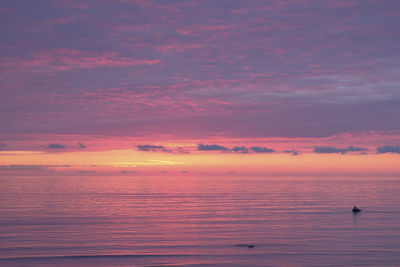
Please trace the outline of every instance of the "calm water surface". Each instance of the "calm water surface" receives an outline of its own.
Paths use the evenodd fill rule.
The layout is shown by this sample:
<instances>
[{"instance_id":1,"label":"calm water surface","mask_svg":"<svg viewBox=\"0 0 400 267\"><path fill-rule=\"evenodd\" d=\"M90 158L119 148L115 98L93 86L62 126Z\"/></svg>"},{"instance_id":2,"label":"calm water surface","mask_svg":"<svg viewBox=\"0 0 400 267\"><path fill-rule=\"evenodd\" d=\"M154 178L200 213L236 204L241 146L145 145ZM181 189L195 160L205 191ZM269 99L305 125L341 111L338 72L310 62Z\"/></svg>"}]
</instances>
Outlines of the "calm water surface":
<instances>
[{"instance_id":1,"label":"calm water surface","mask_svg":"<svg viewBox=\"0 0 400 267\"><path fill-rule=\"evenodd\" d=\"M0 177L0 266L215 266L400 266L400 179L376 178L259 178L237 177L102 177ZM358 215L353 215L351 209L355 204L364 210ZM251 243L255 248L248 248Z\"/></svg>"}]
</instances>

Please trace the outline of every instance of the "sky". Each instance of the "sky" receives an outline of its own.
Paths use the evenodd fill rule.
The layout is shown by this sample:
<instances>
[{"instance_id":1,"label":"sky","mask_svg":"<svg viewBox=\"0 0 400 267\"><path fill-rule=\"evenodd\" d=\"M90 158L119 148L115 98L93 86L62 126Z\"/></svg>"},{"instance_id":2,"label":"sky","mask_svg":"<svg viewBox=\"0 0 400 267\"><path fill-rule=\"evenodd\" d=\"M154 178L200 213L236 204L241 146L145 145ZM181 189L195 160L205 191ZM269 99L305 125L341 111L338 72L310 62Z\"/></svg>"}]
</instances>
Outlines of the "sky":
<instances>
[{"instance_id":1,"label":"sky","mask_svg":"<svg viewBox=\"0 0 400 267\"><path fill-rule=\"evenodd\" d=\"M326 1L313 0L227 1L198 1L92 0L84 1L62 0L12 1L0 1L0 174L13 175L37 172L79 174L107 173L138 174L240 173L265 175L302 174L400 175L400 12L400 2L396 0L348 0Z\"/></svg>"}]
</instances>

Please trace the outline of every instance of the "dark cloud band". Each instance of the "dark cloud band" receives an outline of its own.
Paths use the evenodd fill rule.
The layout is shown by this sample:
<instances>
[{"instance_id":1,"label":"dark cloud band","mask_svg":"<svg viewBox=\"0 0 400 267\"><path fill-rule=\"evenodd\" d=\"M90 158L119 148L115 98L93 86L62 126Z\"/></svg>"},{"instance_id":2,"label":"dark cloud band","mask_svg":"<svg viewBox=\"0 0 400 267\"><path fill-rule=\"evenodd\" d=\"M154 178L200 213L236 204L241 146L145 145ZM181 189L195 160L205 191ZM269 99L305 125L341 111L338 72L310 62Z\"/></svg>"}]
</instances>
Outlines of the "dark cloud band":
<instances>
[{"instance_id":1,"label":"dark cloud band","mask_svg":"<svg viewBox=\"0 0 400 267\"><path fill-rule=\"evenodd\" d=\"M381 146L377 148L377 152L380 154L389 153L393 153L400 154L400 147L398 144L397 146L385 145L386 146Z\"/></svg>"},{"instance_id":2,"label":"dark cloud band","mask_svg":"<svg viewBox=\"0 0 400 267\"><path fill-rule=\"evenodd\" d=\"M226 147L220 145L214 144L210 145L206 144L199 144L198 146L198 150L201 151L228 151L230 150Z\"/></svg>"},{"instance_id":3,"label":"dark cloud band","mask_svg":"<svg viewBox=\"0 0 400 267\"><path fill-rule=\"evenodd\" d=\"M344 154L350 152L364 152L369 150L366 148L357 147L353 146L350 146L346 148L339 148L328 146L316 146L318 147L314 147L314 152L320 154L332 154L337 153Z\"/></svg>"},{"instance_id":4,"label":"dark cloud band","mask_svg":"<svg viewBox=\"0 0 400 267\"><path fill-rule=\"evenodd\" d=\"M56 143L50 143L48 146L49 149L64 149L66 148L65 145L60 144Z\"/></svg>"}]
</instances>

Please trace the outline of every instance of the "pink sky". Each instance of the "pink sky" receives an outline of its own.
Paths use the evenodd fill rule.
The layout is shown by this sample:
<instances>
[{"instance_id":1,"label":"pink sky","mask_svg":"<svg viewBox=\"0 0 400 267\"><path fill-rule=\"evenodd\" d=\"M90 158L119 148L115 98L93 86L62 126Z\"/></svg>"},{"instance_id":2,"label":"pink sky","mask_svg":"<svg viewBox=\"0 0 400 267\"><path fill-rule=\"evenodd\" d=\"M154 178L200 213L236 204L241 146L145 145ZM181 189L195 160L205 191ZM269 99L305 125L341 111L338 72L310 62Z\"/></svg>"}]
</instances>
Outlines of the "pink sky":
<instances>
[{"instance_id":1,"label":"pink sky","mask_svg":"<svg viewBox=\"0 0 400 267\"><path fill-rule=\"evenodd\" d=\"M125 160L124 151L133 150L136 163L141 159L152 160L148 155L171 158L186 156L194 171L203 172L199 166L209 161L196 155L218 156L227 167L226 158L242 158L244 163L257 156L271 162L279 158L296 166L291 157L308 166L307 157L319 157L327 172L337 164L344 170L342 158L359 163L365 155L376 158L383 172L397 173L396 164L400 158L400 89L400 33L400 3L393 0L374 1L366 0L351 1L137 1L133 0L109 1L49 1L4 1L0 3L0 13L3 36L0 47L0 171L9 170L15 166L47 166L48 154L59 159L57 165L88 166L92 153L99 153L107 166L113 151L119 151L118 157ZM78 155L82 163L61 164L66 154ZM325 156L335 156L332 166L324 165ZM164 166L159 158L152 162L161 170ZM35 154L36 161L24 152ZM219 169L212 164L206 170ZM191 168L181 167L177 172Z\"/></svg>"}]
</instances>

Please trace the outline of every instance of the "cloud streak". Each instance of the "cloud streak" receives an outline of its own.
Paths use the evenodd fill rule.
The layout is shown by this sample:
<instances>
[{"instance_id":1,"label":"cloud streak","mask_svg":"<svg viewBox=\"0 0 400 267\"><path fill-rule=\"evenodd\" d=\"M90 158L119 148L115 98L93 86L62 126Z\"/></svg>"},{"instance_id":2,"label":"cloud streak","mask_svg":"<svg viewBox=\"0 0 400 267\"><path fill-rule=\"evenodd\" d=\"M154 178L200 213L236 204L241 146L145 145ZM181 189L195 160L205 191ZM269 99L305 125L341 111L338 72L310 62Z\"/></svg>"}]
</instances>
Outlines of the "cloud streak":
<instances>
[{"instance_id":1,"label":"cloud streak","mask_svg":"<svg viewBox=\"0 0 400 267\"><path fill-rule=\"evenodd\" d=\"M243 146L236 146L232 148L232 151L236 153L242 153L244 154L249 153L249 149L247 147Z\"/></svg>"},{"instance_id":2,"label":"cloud streak","mask_svg":"<svg viewBox=\"0 0 400 267\"><path fill-rule=\"evenodd\" d=\"M296 150L285 150L284 153L288 153L293 155L294 156L300 155L298 154L300 153Z\"/></svg>"},{"instance_id":3,"label":"cloud streak","mask_svg":"<svg viewBox=\"0 0 400 267\"><path fill-rule=\"evenodd\" d=\"M67 49L63 48L60 49L32 55L28 58L24 60L18 59L6 59L0 66L16 69L36 68L39 70L46 70L67 71L75 69L87 69L103 67L112 68L120 68L143 65L153 65L161 62L158 60L153 60L143 59L124 57L115 52L108 52L100 54L72 49Z\"/></svg>"},{"instance_id":4,"label":"cloud streak","mask_svg":"<svg viewBox=\"0 0 400 267\"><path fill-rule=\"evenodd\" d=\"M250 147L250 149L245 146L235 146L231 149L227 147L221 145L215 144L210 145L206 144L199 144L197 148L199 152L200 151L212 151L229 152L236 153L247 154L251 152L256 153L271 153L275 152L275 150L270 148L258 146L254 146Z\"/></svg>"},{"instance_id":5,"label":"cloud streak","mask_svg":"<svg viewBox=\"0 0 400 267\"><path fill-rule=\"evenodd\" d=\"M200 151L229 151L229 149L227 147L215 144L207 145L209 144L198 144L197 150L198 149Z\"/></svg>"},{"instance_id":6,"label":"cloud streak","mask_svg":"<svg viewBox=\"0 0 400 267\"><path fill-rule=\"evenodd\" d=\"M137 145L137 149L140 151L151 152L170 152L169 150L165 149L165 147L164 146L156 145Z\"/></svg>"},{"instance_id":7,"label":"cloud streak","mask_svg":"<svg viewBox=\"0 0 400 267\"><path fill-rule=\"evenodd\" d=\"M51 168L68 168L72 166L68 165L32 165L26 164L28 165L20 164L12 164L8 165L0 165L0 170L43 170Z\"/></svg>"},{"instance_id":8,"label":"cloud streak","mask_svg":"<svg viewBox=\"0 0 400 267\"><path fill-rule=\"evenodd\" d=\"M86 149L87 147L87 146L79 142L78 144L78 148L81 149Z\"/></svg>"},{"instance_id":9,"label":"cloud streak","mask_svg":"<svg viewBox=\"0 0 400 267\"><path fill-rule=\"evenodd\" d=\"M66 147L66 146L61 144L55 143L50 143L48 146L49 149L65 149Z\"/></svg>"},{"instance_id":10,"label":"cloud streak","mask_svg":"<svg viewBox=\"0 0 400 267\"><path fill-rule=\"evenodd\" d=\"M314 152L318 154L332 154L336 153L345 154L349 152L365 152L369 150L366 148L356 147L354 146L350 146L346 148L339 148L328 146L316 146L318 147L314 147Z\"/></svg>"},{"instance_id":11,"label":"cloud streak","mask_svg":"<svg viewBox=\"0 0 400 267\"><path fill-rule=\"evenodd\" d=\"M270 148L257 146L253 146L252 145L251 150L257 153L271 153L275 152L275 150Z\"/></svg>"}]
</instances>

